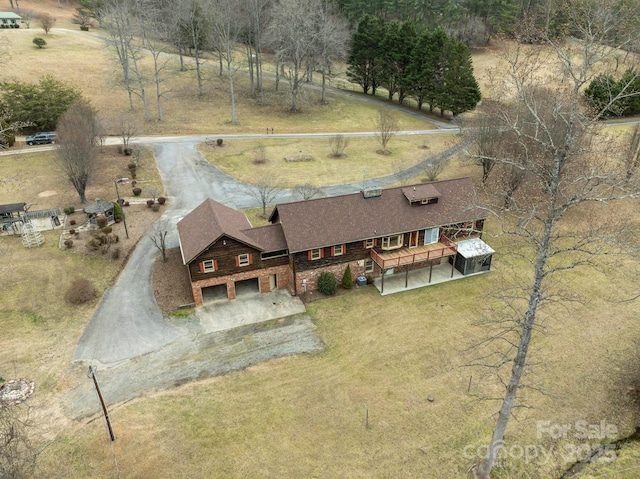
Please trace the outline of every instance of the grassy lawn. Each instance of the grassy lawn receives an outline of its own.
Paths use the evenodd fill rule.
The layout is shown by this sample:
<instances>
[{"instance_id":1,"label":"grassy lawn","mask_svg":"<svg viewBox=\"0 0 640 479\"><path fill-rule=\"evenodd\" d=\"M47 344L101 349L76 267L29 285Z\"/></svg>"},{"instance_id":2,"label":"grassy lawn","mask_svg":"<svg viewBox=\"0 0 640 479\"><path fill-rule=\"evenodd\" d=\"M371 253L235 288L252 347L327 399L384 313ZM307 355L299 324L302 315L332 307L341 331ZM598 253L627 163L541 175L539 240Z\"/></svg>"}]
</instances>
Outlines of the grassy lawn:
<instances>
[{"instance_id":1,"label":"grassy lawn","mask_svg":"<svg viewBox=\"0 0 640 479\"><path fill-rule=\"evenodd\" d=\"M322 353L274 360L219 377L201 380L114 406L110 412L118 439L112 444L123 478L265 478L393 478L397 477L444 478L467 477L478 447L488 442L499 403L485 399L502 395L498 380L487 371L467 366L479 356L473 345L486 336L489 326L478 321L482 307L492 304L486 293L503 289L528 275L523 259L507 254L519 249L510 239L484 237L497 251L493 273L383 297L372 286L307 305L325 347ZM537 420L553 424L598 423L603 420L618 427L620 437L630 434L639 421L635 396L638 389L638 303L618 301L635 293L636 263L618 258L616 264L599 271L585 269L565 274L561 285L575 292L581 303L551 304L540 313L541 329L536 332L525 382L536 389L522 389L524 405L506 431L508 445L555 447L550 462L514 460L499 463L494 478L556 478L569 466L570 448L590 443L569 437L556 441L537 435ZM120 271L121 263L58 250L59 232L44 232L45 244L38 249L25 249L18 238L1 237L0 287L0 377L26 377L36 382L36 393L29 402L37 413L38 432L46 441L55 440L41 455L42 477L117 478L112 450L101 417L75 423L60 406L60 397L86 378L85 366L70 363L76 344L98 301L73 308L62 298L71 280L89 277L102 295ZM287 112L286 93L270 91L260 106L248 94L248 85L238 74L238 125L230 125L226 83L215 74L215 61L210 63L204 100L197 99L194 71L183 72L167 81L173 93L165 106L166 121L141 122L141 134L207 134L276 132L372 131L378 105L330 96L329 106L319 105L314 91L302 98L303 111L295 116ZM317 185L345 183L393 173L400 165L405 168L452 145L452 136L398 136L390 142L391 156L379 156L375 138L351 139L345 160L330 159L327 140L262 140L269 162L253 165L256 140L226 140L223 149L201 147L210 162L232 176L251 183L264 174L277 177L288 187L307 182ZM14 30L8 33L15 68L0 71L0 80L35 81L44 71L77 85L107 119L127 109L126 95L115 87L114 65L101 40L64 31L74 6L43 0L49 11L62 13L42 51L31 44L33 36L45 36L40 28ZM0 157L0 204L25 202L37 209L80 205L76 191L56 172L51 151ZM100 174L87 190L87 199L115 199L114 179L128 176L128 158L109 148L100 156ZM612 465L597 462L575 477L637 477L640 445L631 443L618 452L619 461ZM137 178L145 196L162 185L151 153L143 150ZM439 178L470 176L477 180L480 170L458 155ZM491 51L475 52L481 85L488 85L485 75L497 62ZM401 129L425 129L427 124L412 116L398 115ZM312 162L286 163L283 157L300 153L313 155ZM265 224L257 208L246 213L254 226ZM638 223L637 204L629 204L625 214ZM130 185L121 185L120 196L131 196ZM596 213L608 215L604 205Z\"/></svg>"},{"instance_id":2,"label":"grassy lawn","mask_svg":"<svg viewBox=\"0 0 640 479\"><path fill-rule=\"evenodd\" d=\"M307 182L317 186L350 183L392 174L396 171L408 168L453 146L457 140L455 134L440 134L436 135L395 136L387 147L393 152L389 155L382 155L375 153L380 147L375 138L349 138L349 144L345 151L348 157L339 159L329 158L331 151L328 139L250 140L228 140L221 148L202 143L199 149L209 162L227 174L244 182L255 183L262 177L276 178L286 187L290 188ZM262 164L255 164L256 150L261 144L268 162ZM298 155L312 155L313 161L287 162L284 157L294 157Z\"/></svg>"},{"instance_id":3,"label":"grassy lawn","mask_svg":"<svg viewBox=\"0 0 640 479\"><path fill-rule=\"evenodd\" d=\"M124 477L464 477L474 459L465 457L465 446L481 446L490 434L497 403L478 399L499 392L495 379L465 366L475 358L475 351L467 349L485 333L476 320L483 293L502 284L502 273L517 262L500 254L491 274L384 297L371 287L332 299L313 302L307 307L327 348L320 354L279 359L217 378L195 382L114 408L111 414L118 439L113 446ZM545 333L536 335L532 361L538 363L528 372L527 383L544 390L544 394L525 389L521 395L530 409L521 410L508 432L509 444L552 444L547 438L537 439L536 420L568 425L582 419L594 424L603 419L617 426L622 436L631 432L637 418L629 399L627 379L635 352L637 307L609 303L600 290L599 276L585 277L576 273L567 278L589 302L571 313L556 307L545 310ZM47 464L73 464L68 477L113 477L113 461L103 425L100 420L77 426L46 453ZM555 443L559 450L545 466L512 460L496 471L496 477L556 477L566 467L560 446L573 444L569 441ZM607 273L607 282L621 294L632 291L624 278L626 266ZM369 428L365 428L365 410L369 410ZM505 247L496 239L490 244Z\"/></svg>"}]
</instances>

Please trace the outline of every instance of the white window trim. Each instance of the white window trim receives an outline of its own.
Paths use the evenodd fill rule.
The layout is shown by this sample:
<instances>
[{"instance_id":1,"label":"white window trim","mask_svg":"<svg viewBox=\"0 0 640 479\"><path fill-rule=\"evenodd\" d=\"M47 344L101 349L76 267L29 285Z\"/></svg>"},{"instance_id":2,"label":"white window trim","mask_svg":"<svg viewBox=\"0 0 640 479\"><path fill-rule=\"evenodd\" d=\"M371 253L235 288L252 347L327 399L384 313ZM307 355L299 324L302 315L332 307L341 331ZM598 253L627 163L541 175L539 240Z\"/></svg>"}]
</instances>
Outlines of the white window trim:
<instances>
[{"instance_id":1,"label":"white window trim","mask_svg":"<svg viewBox=\"0 0 640 479\"><path fill-rule=\"evenodd\" d=\"M439 227L434 227L436 228L429 228L425 230L424 243L425 245L430 244L437 243L439 240ZM436 230L435 240L432 241L428 241L429 237L429 232L434 231L432 230Z\"/></svg>"},{"instance_id":2,"label":"white window trim","mask_svg":"<svg viewBox=\"0 0 640 479\"><path fill-rule=\"evenodd\" d=\"M374 264L373 260L365 260L365 268L364 272L367 273L372 273L374 270Z\"/></svg>"},{"instance_id":3,"label":"white window trim","mask_svg":"<svg viewBox=\"0 0 640 479\"><path fill-rule=\"evenodd\" d=\"M216 271L215 270L215 264L214 260L203 260L203 272L207 273Z\"/></svg>"},{"instance_id":4,"label":"white window trim","mask_svg":"<svg viewBox=\"0 0 640 479\"><path fill-rule=\"evenodd\" d=\"M238 255L238 265L241 267L250 265L250 258L249 254L245 254L247 253Z\"/></svg>"},{"instance_id":5,"label":"white window trim","mask_svg":"<svg viewBox=\"0 0 640 479\"><path fill-rule=\"evenodd\" d=\"M403 243L404 235L400 234L401 235L395 235L384 237L382 239L382 244L381 248L384 250L389 250L398 249L403 247ZM398 244L390 245L390 244L393 239Z\"/></svg>"},{"instance_id":6,"label":"white window trim","mask_svg":"<svg viewBox=\"0 0 640 479\"><path fill-rule=\"evenodd\" d=\"M333 248L334 257L335 256L340 256L344 254L344 245L335 245ZM338 249L339 247L339 251L338 253Z\"/></svg>"},{"instance_id":7,"label":"white window trim","mask_svg":"<svg viewBox=\"0 0 640 479\"><path fill-rule=\"evenodd\" d=\"M366 239L365 246L366 244L365 248L368 249L374 248L375 244L375 239L373 238L369 238L371 239Z\"/></svg>"},{"instance_id":8,"label":"white window trim","mask_svg":"<svg viewBox=\"0 0 640 479\"><path fill-rule=\"evenodd\" d=\"M311 249L311 260L318 260L322 258L321 249L319 248L315 249Z\"/></svg>"}]
</instances>

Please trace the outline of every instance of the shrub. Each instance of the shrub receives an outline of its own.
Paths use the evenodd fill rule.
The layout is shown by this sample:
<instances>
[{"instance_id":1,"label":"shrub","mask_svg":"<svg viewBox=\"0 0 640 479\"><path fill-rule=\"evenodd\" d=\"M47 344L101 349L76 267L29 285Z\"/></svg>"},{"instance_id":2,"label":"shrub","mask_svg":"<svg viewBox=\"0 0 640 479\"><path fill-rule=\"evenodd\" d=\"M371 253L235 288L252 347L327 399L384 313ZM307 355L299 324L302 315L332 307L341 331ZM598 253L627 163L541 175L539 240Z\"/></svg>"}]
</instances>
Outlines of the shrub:
<instances>
[{"instance_id":1,"label":"shrub","mask_svg":"<svg viewBox=\"0 0 640 479\"><path fill-rule=\"evenodd\" d=\"M223 139L217 139L216 142L217 146L219 146L219 147L223 145Z\"/></svg>"},{"instance_id":2,"label":"shrub","mask_svg":"<svg viewBox=\"0 0 640 479\"><path fill-rule=\"evenodd\" d=\"M70 226L71 225L75 225L76 224L76 220L72 219L69 221Z\"/></svg>"},{"instance_id":3,"label":"shrub","mask_svg":"<svg viewBox=\"0 0 640 479\"><path fill-rule=\"evenodd\" d=\"M98 245L105 244L107 241L107 235L101 232L94 234L94 241L95 239L98 243Z\"/></svg>"},{"instance_id":4,"label":"shrub","mask_svg":"<svg viewBox=\"0 0 640 479\"><path fill-rule=\"evenodd\" d=\"M39 37L35 37L32 41L34 45L38 46L38 48L43 48L47 43L43 38Z\"/></svg>"},{"instance_id":5,"label":"shrub","mask_svg":"<svg viewBox=\"0 0 640 479\"><path fill-rule=\"evenodd\" d=\"M114 202L114 219L117 220L122 220L124 216L123 215L122 206L120 205L124 204L124 200L120 200L119 202Z\"/></svg>"},{"instance_id":6,"label":"shrub","mask_svg":"<svg viewBox=\"0 0 640 479\"><path fill-rule=\"evenodd\" d=\"M135 197L136 196L140 196L142 189L138 187L134 187L132 191Z\"/></svg>"},{"instance_id":7,"label":"shrub","mask_svg":"<svg viewBox=\"0 0 640 479\"><path fill-rule=\"evenodd\" d=\"M102 228L101 227L101 231L106 234L110 234L112 231L112 227L110 226L106 226Z\"/></svg>"},{"instance_id":8,"label":"shrub","mask_svg":"<svg viewBox=\"0 0 640 479\"><path fill-rule=\"evenodd\" d=\"M347 265L347 267L344 272L342 279L342 286L346 289L350 289L353 287L354 283L351 273L350 265Z\"/></svg>"},{"instance_id":9,"label":"shrub","mask_svg":"<svg viewBox=\"0 0 640 479\"><path fill-rule=\"evenodd\" d=\"M74 235L76 231L75 229L70 229L69 232L71 235Z\"/></svg>"},{"instance_id":10,"label":"shrub","mask_svg":"<svg viewBox=\"0 0 640 479\"><path fill-rule=\"evenodd\" d=\"M106 216L101 214L96 217L96 222L98 227L101 228L105 227L107 225L108 221L107 217Z\"/></svg>"},{"instance_id":11,"label":"shrub","mask_svg":"<svg viewBox=\"0 0 640 479\"><path fill-rule=\"evenodd\" d=\"M71 239L66 239L64 242L65 247L68 249L72 248L73 246L73 240Z\"/></svg>"},{"instance_id":12,"label":"shrub","mask_svg":"<svg viewBox=\"0 0 640 479\"><path fill-rule=\"evenodd\" d=\"M125 201L123 205L123 206L127 207L131 204L127 201Z\"/></svg>"},{"instance_id":13,"label":"shrub","mask_svg":"<svg viewBox=\"0 0 640 479\"><path fill-rule=\"evenodd\" d=\"M64 207L63 211L66 215L70 215L74 213L75 211L75 207L73 206L69 206L65 208Z\"/></svg>"},{"instance_id":14,"label":"shrub","mask_svg":"<svg viewBox=\"0 0 640 479\"><path fill-rule=\"evenodd\" d=\"M326 295L332 295L336 293L337 287L337 280L334 274L327 271L323 271L320 275L318 279L318 287L319 291Z\"/></svg>"},{"instance_id":15,"label":"shrub","mask_svg":"<svg viewBox=\"0 0 640 479\"><path fill-rule=\"evenodd\" d=\"M121 249L118 247L116 248L114 248L111 252L111 259L115 260L119 259L121 253Z\"/></svg>"},{"instance_id":16,"label":"shrub","mask_svg":"<svg viewBox=\"0 0 640 479\"><path fill-rule=\"evenodd\" d=\"M131 171L133 171L137 169L137 165L134 163L129 163L127 166L127 168Z\"/></svg>"},{"instance_id":17,"label":"shrub","mask_svg":"<svg viewBox=\"0 0 640 479\"><path fill-rule=\"evenodd\" d=\"M151 199L150 199L146 201L147 206L150 208L154 205L155 201Z\"/></svg>"},{"instance_id":18,"label":"shrub","mask_svg":"<svg viewBox=\"0 0 640 479\"><path fill-rule=\"evenodd\" d=\"M154 204L153 204L151 208L152 208L152 211L157 212L160 210L160 204L156 203Z\"/></svg>"},{"instance_id":19,"label":"shrub","mask_svg":"<svg viewBox=\"0 0 640 479\"><path fill-rule=\"evenodd\" d=\"M65 295L66 301L72 304L78 305L86 303L96 298L96 291L92 283L86 279L80 279L72 282Z\"/></svg>"},{"instance_id":20,"label":"shrub","mask_svg":"<svg viewBox=\"0 0 640 479\"><path fill-rule=\"evenodd\" d=\"M161 205L164 205L166 202L166 197L165 197L162 196L157 198L157 202Z\"/></svg>"}]
</instances>

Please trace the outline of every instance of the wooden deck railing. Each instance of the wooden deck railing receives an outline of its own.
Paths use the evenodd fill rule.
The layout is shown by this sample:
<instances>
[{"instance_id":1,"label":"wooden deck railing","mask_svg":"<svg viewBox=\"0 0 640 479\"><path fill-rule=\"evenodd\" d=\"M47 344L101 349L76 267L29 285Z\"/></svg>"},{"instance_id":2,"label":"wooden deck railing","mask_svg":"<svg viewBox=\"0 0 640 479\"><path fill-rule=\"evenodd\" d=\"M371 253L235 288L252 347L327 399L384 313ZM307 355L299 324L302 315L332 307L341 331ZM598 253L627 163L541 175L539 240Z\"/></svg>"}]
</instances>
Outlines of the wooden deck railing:
<instances>
[{"instance_id":1,"label":"wooden deck railing","mask_svg":"<svg viewBox=\"0 0 640 479\"><path fill-rule=\"evenodd\" d=\"M457 244L443 235L438 243L427 245L430 248L405 248L387 253L379 253L372 249L371 252L371 258L383 269L387 269L409 264L427 261L449 256L455 255L457 251Z\"/></svg>"}]
</instances>

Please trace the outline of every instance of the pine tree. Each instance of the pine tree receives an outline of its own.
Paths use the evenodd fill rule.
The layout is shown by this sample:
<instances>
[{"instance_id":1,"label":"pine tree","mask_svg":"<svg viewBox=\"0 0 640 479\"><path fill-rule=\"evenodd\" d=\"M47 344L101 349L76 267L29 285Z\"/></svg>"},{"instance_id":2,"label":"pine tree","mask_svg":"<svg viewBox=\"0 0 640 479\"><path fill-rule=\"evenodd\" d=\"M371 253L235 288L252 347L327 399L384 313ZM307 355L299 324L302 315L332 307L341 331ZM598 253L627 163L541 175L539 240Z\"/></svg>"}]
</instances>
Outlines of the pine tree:
<instances>
[{"instance_id":1,"label":"pine tree","mask_svg":"<svg viewBox=\"0 0 640 479\"><path fill-rule=\"evenodd\" d=\"M385 26L384 21L380 19L369 15L364 15L360 21L357 29L353 36L352 43L352 52L349 58L349 66L346 73L348 78L362 87L364 93L369 93L369 89L374 96L377 88L380 83L380 55L381 41L384 36Z\"/></svg>"}]
</instances>

